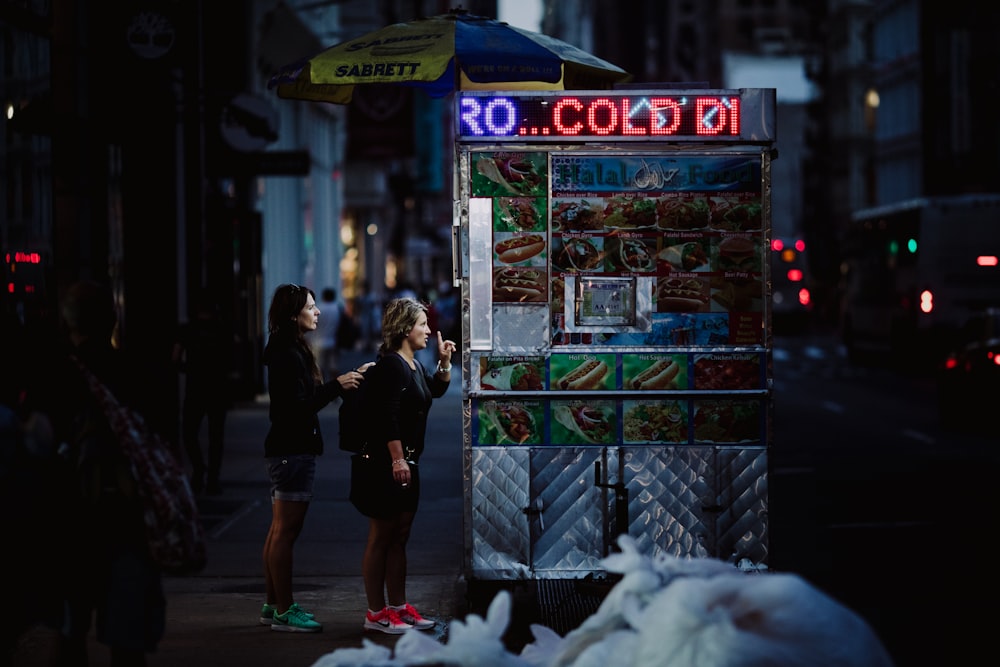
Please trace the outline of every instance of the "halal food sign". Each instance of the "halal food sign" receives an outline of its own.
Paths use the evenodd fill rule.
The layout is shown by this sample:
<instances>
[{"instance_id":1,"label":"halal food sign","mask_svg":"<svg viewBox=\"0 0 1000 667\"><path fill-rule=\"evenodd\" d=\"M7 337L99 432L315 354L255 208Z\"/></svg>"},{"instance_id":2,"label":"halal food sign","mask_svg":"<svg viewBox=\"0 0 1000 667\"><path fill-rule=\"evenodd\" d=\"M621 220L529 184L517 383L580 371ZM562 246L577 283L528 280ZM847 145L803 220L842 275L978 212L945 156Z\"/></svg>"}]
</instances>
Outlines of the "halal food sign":
<instances>
[{"instance_id":1,"label":"halal food sign","mask_svg":"<svg viewBox=\"0 0 1000 667\"><path fill-rule=\"evenodd\" d=\"M621 94L561 92L557 94L521 94L506 92L465 92L459 96L457 117L459 137L464 140L512 140L535 141L560 140L660 140L729 141L742 139L743 106L739 93L717 94L710 91L671 94L661 91Z\"/></svg>"}]
</instances>

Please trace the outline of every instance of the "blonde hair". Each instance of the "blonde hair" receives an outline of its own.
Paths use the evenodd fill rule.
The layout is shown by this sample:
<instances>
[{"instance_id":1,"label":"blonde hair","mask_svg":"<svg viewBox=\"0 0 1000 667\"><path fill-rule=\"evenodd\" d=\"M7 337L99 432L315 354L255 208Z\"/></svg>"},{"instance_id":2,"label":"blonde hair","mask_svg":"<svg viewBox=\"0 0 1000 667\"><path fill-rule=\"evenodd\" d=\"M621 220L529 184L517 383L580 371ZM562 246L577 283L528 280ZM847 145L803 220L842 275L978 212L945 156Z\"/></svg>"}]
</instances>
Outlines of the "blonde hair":
<instances>
[{"instance_id":1,"label":"blonde hair","mask_svg":"<svg viewBox=\"0 0 1000 667\"><path fill-rule=\"evenodd\" d=\"M380 354L398 351L403 342L415 325L421 313L427 313L427 306L413 298L407 297L390 300L385 307L382 322L382 343L380 349Z\"/></svg>"}]
</instances>

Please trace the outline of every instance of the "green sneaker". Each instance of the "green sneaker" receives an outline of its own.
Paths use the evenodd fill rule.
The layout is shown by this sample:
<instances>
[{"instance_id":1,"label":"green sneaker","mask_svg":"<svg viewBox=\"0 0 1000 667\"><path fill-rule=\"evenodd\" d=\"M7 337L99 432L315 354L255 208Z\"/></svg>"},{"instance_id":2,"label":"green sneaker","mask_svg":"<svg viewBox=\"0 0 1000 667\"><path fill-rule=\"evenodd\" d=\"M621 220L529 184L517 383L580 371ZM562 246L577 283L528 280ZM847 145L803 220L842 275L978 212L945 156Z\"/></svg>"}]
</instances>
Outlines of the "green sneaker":
<instances>
[{"instance_id":1,"label":"green sneaker","mask_svg":"<svg viewBox=\"0 0 1000 667\"><path fill-rule=\"evenodd\" d=\"M294 604L283 614L275 613L273 619L271 626L271 630L275 631L290 632L318 632L322 631L322 625L309 617L309 614Z\"/></svg>"},{"instance_id":2,"label":"green sneaker","mask_svg":"<svg viewBox=\"0 0 1000 667\"><path fill-rule=\"evenodd\" d=\"M262 607L259 619L261 625L269 626L272 625L274 616L276 612L276 606L265 603ZM315 618L314 614L303 609L296 603L292 603L291 608L300 609L310 621Z\"/></svg>"},{"instance_id":3,"label":"green sneaker","mask_svg":"<svg viewBox=\"0 0 1000 667\"><path fill-rule=\"evenodd\" d=\"M273 618L276 612L275 607L266 603L262 605L259 620L260 625L270 626L273 622Z\"/></svg>"}]
</instances>

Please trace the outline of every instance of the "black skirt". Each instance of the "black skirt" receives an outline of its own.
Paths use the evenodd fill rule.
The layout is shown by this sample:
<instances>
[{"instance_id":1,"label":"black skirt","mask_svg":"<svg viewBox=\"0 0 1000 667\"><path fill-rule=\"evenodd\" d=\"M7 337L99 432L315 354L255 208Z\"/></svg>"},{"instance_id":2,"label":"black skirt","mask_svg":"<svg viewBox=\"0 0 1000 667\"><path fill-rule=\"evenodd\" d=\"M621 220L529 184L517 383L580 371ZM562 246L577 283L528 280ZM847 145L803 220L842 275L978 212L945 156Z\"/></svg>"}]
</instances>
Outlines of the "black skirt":
<instances>
[{"instance_id":1,"label":"black skirt","mask_svg":"<svg viewBox=\"0 0 1000 667\"><path fill-rule=\"evenodd\" d=\"M355 453L351 458L351 468L350 501L361 514L370 518L391 519L403 512L415 512L418 505L420 484L419 467L416 463L410 463L411 480L405 488L394 480L392 473L392 468L387 461Z\"/></svg>"}]
</instances>

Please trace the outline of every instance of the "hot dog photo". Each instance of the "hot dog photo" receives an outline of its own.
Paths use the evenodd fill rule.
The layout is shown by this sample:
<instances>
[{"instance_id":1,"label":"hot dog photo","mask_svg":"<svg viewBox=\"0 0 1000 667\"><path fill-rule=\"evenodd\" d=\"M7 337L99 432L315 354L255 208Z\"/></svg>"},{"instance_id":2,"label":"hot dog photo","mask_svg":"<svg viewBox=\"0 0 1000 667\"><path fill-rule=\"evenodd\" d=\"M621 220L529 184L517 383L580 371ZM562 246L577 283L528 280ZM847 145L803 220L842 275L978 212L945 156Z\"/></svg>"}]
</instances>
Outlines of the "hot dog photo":
<instances>
[{"instance_id":1,"label":"hot dog photo","mask_svg":"<svg viewBox=\"0 0 1000 667\"><path fill-rule=\"evenodd\" d=\"M630 354L623 356L622 362L623 382L623 389L640 391L681 389L687 387L686 355L668 355Z\"/></svg>"},{"instance_id":2,"label":"hot dog photo","mask_svg":"<svg viewBox=\"0 0 1000 667\"><path fill-rule=\"evenodd\" d=\"M656 287L656 304L658 312L707 312L709 308L709 286L708 282L691 274L671 274L659 278Z\"/></svg>"},{"instance_id":3,"label":"hot dog photo","mask_svg":"<svg viewBox=\"0 0 1000 667\"><path fill-rule=\"evenodd\" d=\"M536 268L520 267L494 268L493 277L493 302L546 302L548 285L544 270Z\"/></svg>"},{"instance_id":4,"label":"hot dog photo","mask_svg":"<svg viewBox=\"0 0 1000 667\"><path fill-rule=\"evenodd\" d=\"M594 355L570 354L550 356L550 375L553 379L551 389L573 391L602 390L615 389L615 367L614 354L598 354Z\"/></svg>"},{"instance_id":5,"label":"hot dog photo","mask_svg":"<svg viewBox=\"0 0 1000 667\"><path fill-rule=\"evenodd\" d=\"M495 263L506 265L522 264L545 266L544 251L546 247L546 241L544 236L540 234L502 233L495 233L494 238Z\"/></svg>"}]
</instances>

